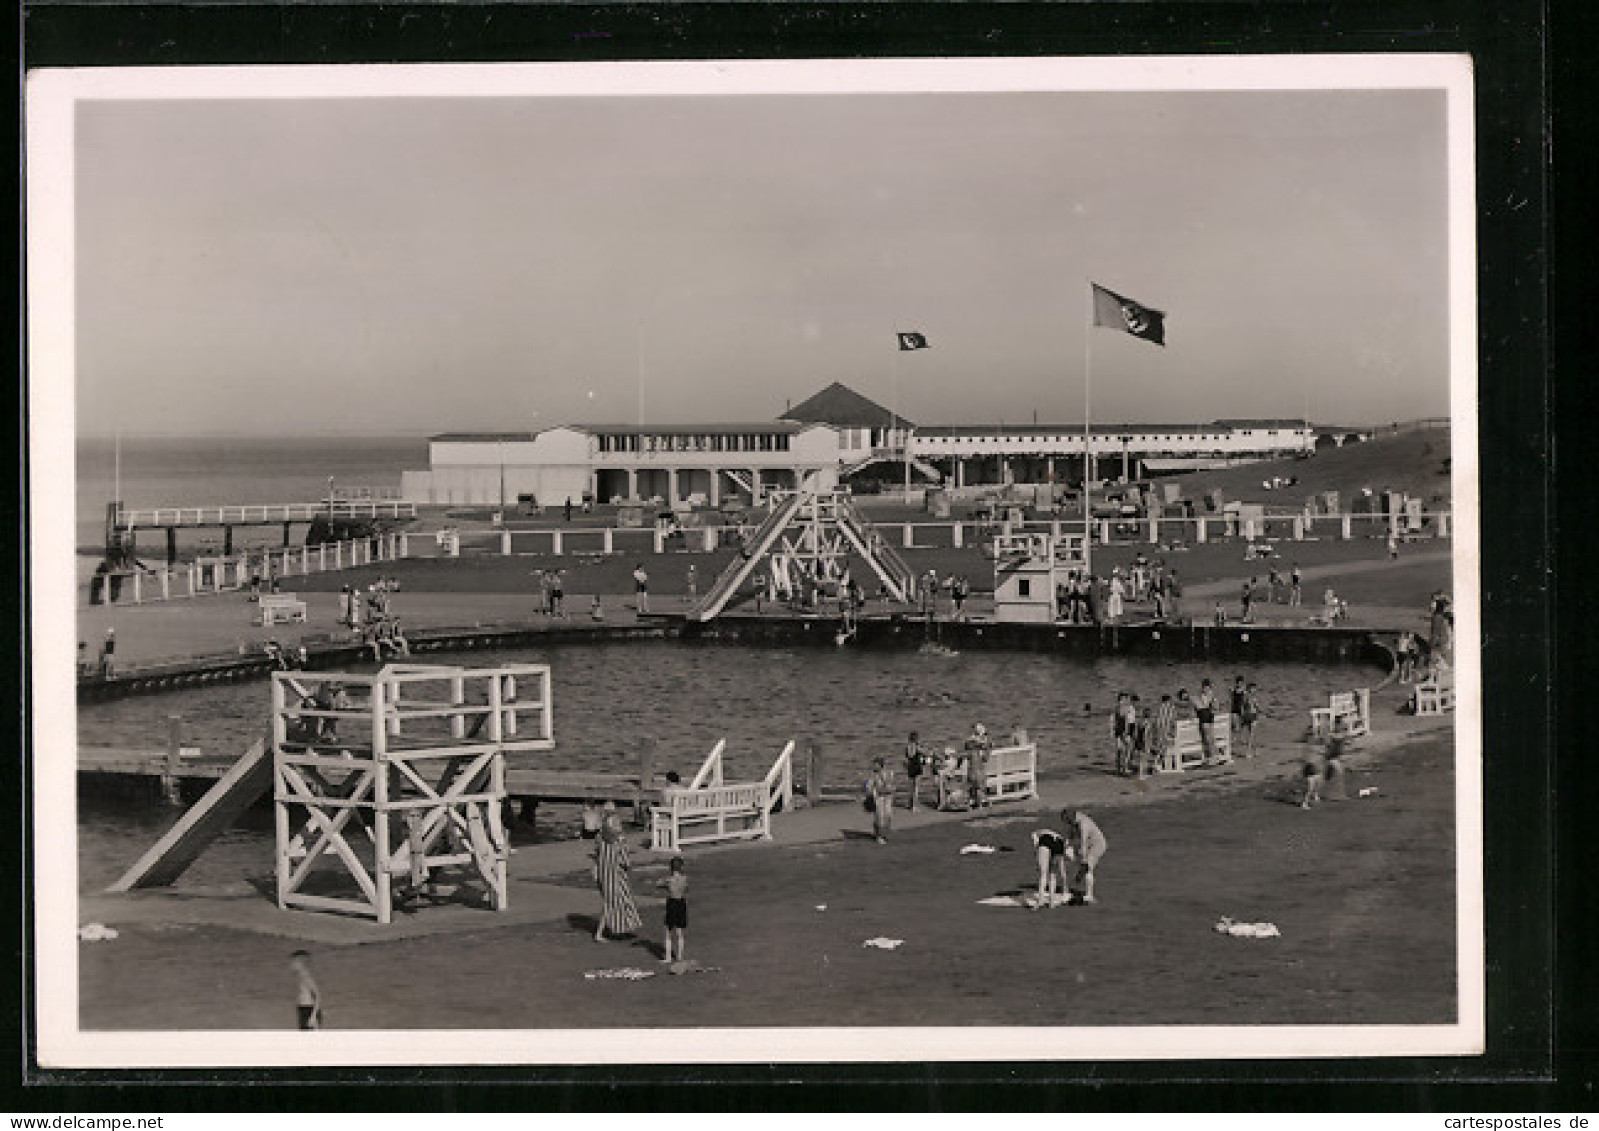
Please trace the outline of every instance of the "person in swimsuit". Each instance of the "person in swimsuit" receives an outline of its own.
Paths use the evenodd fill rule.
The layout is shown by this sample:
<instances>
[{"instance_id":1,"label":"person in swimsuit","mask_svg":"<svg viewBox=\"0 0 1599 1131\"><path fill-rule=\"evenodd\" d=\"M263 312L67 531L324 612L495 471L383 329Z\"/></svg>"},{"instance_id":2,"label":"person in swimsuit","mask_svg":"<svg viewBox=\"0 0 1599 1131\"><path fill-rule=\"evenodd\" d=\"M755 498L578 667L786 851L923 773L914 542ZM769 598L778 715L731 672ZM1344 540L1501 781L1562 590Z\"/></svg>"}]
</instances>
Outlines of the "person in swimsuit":
<instances>
[{"instance_id":1,"label":"person in swimsuit","mask_svg":"<svg viewBox=\"0 0 1599 1131\"><path fill-rule=\"evenodd\" d=\"M688 882L685 872L685 859L681 855L673 857L670 863L668 876L657 882L668 890L665 908L665 928L662 962L676 962L686 961L686 942L685 935L688 922L688 912L686 898Z\"/></svg>"},{"instance_id":2,"label":"person in swimsuit","mask_svg":"<svg viewBox=\"0 0 1599 1131\"><path fill-rule=\"evenodd\" d=\"M1045 906L1058 906L1066 891L1065 857L1067 846L1065 838L1059 833L1050 829L1039 829L1031 834L1039 871L1037 894L1029 909L1036 911Z\"/></svg>"},{"instance_id":3,"label":"person in swimsuit","mask_svg":"<svg viewBox=\"0 0 1599 1131\"><path fill-rule=\"evenodd\" d=\"M913 731L909 734L905 754L905 770L910 789L910 811L915 812L918 807L920 782L925 775L929 757L920 744L918 732Z\"/></svg>"}]
</instances>

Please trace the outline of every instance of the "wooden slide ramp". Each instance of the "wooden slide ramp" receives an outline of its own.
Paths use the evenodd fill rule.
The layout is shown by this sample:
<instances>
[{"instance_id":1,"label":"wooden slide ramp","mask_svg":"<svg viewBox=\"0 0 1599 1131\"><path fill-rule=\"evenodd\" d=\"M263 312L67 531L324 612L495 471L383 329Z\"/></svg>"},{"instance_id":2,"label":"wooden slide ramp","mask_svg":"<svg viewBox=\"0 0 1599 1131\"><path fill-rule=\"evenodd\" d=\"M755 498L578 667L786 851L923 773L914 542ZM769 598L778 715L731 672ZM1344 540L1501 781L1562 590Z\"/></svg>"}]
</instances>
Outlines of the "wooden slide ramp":
<instances>
[{"instance_id":1,"label":"wooden slide ramp","mask_svg":"<svg viewBox=\"0 0 1599 1131\"><path fill-rule=\"evenodd\" d=\"M173 827L122 876L106 890L122 894L135 889L170 885L194 862L209 843L228 828L253 803L273 788L273 759L270 745L264 738L256 741L201 799L188 809Z\"/></svg>"}]
</instances>

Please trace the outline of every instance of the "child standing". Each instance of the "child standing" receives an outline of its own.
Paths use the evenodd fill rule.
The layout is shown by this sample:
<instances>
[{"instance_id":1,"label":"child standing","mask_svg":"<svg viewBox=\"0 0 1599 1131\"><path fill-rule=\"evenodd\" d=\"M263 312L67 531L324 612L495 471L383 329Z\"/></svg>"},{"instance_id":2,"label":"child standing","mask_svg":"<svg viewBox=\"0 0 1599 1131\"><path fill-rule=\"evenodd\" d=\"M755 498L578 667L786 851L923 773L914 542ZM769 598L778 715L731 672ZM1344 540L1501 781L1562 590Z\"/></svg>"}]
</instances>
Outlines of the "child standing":
<instances>
[{"instance_id":1,"label":"child standing","mask_svg":"<svg viewBox=\"0 0 1599 1131\"><path fill-rule=\"evenodd\" d=\"M1305 810L1322 801L1321 792L1324 775L1322 760L1320 752L1312 752L1307 757L1302 770L1304 782L1304 792L1300 807Z\"/></svg>"},{"instance_id":2,"label":"child standing","mask_svg":"<svg viewBox=\"0 0 1599 1131\"><path fill-rule=\"evenodd\" d=\"M320 992L316 981L309 968L309 952L302 949L294 951L291 957L290 967L297 977L298 1028L303 1031L321 1028L322 1014Z\"/></svg>"},{"instance_id":3,"label":"child standing","mask_svg":"<svg viewBox=\"0 0 1599 1131\"><path fill-rule=\"evenodd\" d=\"M674 856L670 863L668 876L657 882L668 890L665 911L665 933L663 939L663 961L669 963L674 961L681 962L686 961L686 945L685 934L688 923L686 896L688 881L685 872L685 862L682 856Z\"/></svg>"}]
</instances>

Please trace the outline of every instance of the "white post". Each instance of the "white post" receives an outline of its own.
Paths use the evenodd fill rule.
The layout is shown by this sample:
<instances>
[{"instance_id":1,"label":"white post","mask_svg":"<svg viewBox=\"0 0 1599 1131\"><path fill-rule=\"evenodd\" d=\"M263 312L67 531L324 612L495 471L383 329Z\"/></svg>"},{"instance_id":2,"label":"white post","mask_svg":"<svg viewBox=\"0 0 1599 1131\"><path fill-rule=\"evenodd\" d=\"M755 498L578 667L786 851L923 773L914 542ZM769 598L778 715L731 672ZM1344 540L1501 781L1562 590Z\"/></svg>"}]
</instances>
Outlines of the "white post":
<instances>
[{"instance_id":1,"label":"white post","mask_svg":"<svg viewBox=\"0 0 1599 1131\"><path fill-rule=\"evenodd\" d=\"M136 568L132 575L133 587L133 603L138 604L142 603L142 591L141 580L142 572Z\"/></svg>"},{"instance_id":2,"label":"white post","mask_svg":"<svg viewBox=\"0 0 1599 1131\"><path fill-rule=\"evenodd\" d=\"M1303 516L1295 516L1293 520L1293 541L1303 541L1305 533L1305 521Z\"/></svg>"},{"instance_id":3,"label":"white post","mask_svg":"<svg viewBox=\"0 0 1599 1131\"><path fill-rule=\"evenodd\" d=\"M654 553L658 555L662 553L664 549L664 533L658 525L653 531L653 541Z\"/></svg>"},{"instance_id":4,"label":"white post","mask_svg":"<svg viewBox=\"0 0 1599 1131\"><path fill-rule=\"evenodd\" d=\"M1245 518L1243 531L1246 541L1254 541L1256 529L1254 518Z\"/></svg>"},{"instance_id":5,"label":"white post","mask_svg":"<svg viewBox=\"0 0 1599 1131\"><path fill-rule=\"evenodd\" d=\"M390 877L389 770L383 705L387 697L383 694L383 681L377 679L372 686L372 753L374 780L373 804L374 808L373 830L375 843L375 872L373 876L377 897L377 915L380 923L389 924L392 914Z\"/></svg>"},{"instance_id":6,"label":"white post","mask_svg":"<svg viewBox=\"0 0 1599 1131\"><path fill-rule=\"evenodd\" d=\"M717 539L716 528L711 526L707 526L703 528L703 550L707 553L714 552L717 544Z\"/></svg>"},{"instance_id":7,"label":"white post","mask_svg":"<svg viewBox=\"0 0 1599 1131\"><path fill-rule=\"evenodd\" d=\"M1159 525L1160 519L1158 513L1158 509L1149 516L1149 541L1152 545L1159 542Z\"/></svg>"},{"instance_id":8,"label":"white post","mask_svg":"<svg viewBox=\"0 0 1599 1131\"><path fill-rule=\"evenodd\" d=\"M1202 544L1207 541L1207 521L1205 517L1200 516L1196 518L1196 542Z\"/></svg>"},{"instance_id":9,"label":"white post","mask_svg":"<svg viewBox=\"0 0 1599 1131\"><path fill-rule=\"evenodd\" d=\"M1108 544L1111 540L1111 524L1109 520L1101 520L1100 525L1100 540L1101 544Z\"/></svg>"},{"instance_id":10,"label":"white post","mask_svg":"<svg viewBox=\"0 0 1599 1131\"><path fill-rule=\"evenodd\" d=\"M556 556L561 556L563 552L563 533L558 530L553 532L553 540L552 553Z\"/></svg>"},{"instance_id":11,"label":"white post","mask_svg":"<svg viewBox=\"0 0 1599 1131\"><path fill-rule=\"evenodd\" d=\"M913 525L907 522L903 524L902 543L904 548L912 548L914 545L914 538Z\"/></svg>"},{"instance_id":12,"label":"white post","mask_svg":"<svg viewBox=\"0 0 1599 1131\"><path fill-rule=\"evenodd\" d=\"M343 568L343 549L344 543L342 541L334 543L334 568L338 570Z\"/></svg>"},{"instance_id":13,"label":"white post","mask_svg":"<svg viewBox=\"0 0 1599 1131\"><path fill-rule=\"evenodd\" d=\"M409 558L409 533L403 532L397 536L398 540L398 556L402 558Z\"/></svg>"},{"instance_id":14,"label":"white post","mask_svg":"<svg viewBox=\"0 0 1599 1131\"><path fill-rule=\"evenodd\" d=\"M197 585L197 576L198 566L191 565L187 571L187 580L188 596L192 598L196 595Z\"/></svg>"},{"instance_id":15,"label":"white post","mask_svg":"<svg viewBox=\"0 0 1599 1131\"><path fill-rule=\"evenodd\" d=\"M963 544L963 527L961 523L957 522L952 525L952 544L954 548L962 548Z\"/></svg>"},{"instance_id":16,"label":"white post","mask_svg":"<svg viewBox=\"0 0 1599 1131\"><path fill-rule=\"evenodd\" d=\"M161 572L160 576L161 588L161 595L163 600L170 600L170 590L171 572L170 568L164 568Z\"/></svg>"},{"instance_id":17,"label":"white post","mask_svg":"<svg viewBox=\"0 0 1599 1131\"><path fill-rule=\"evenodd\" d=\"M1438 515L1438 527L1439 537L1444 538L1449 537L1449 515L1446 511Z\"/></svg>"},{"instance_id":18,"label":"white post","mask_svg":"<svg viewBox=\"0 0 1599 1131\"><path fill-rule=\"evenodd\" d=\"M511 532L508 530L502 530L500 536L501 556L511 556L512 552L512 543Z\"/></svg>"},{"instance_id":19,"label":"white post","mask_svg":"<svg viewBox=\"0 0 1599 1131\"><path fill-rule=\"evenodd\" d=\"M603 540L603 552L610 555L613 551L613 532L610 528L606 528L603 532L602 536Z\"/></svg>"},{"instance_id":20,"label":"white post","mask_svg":"<svg viewBox=\"0 0 1599 1131\"><path fill-rule=\"evenodd\" d=\"M1341 516L1341 532L1343 540L1351 540L1352 536L1352 525L1351 516L1347 513Z\"/></svg>"}]
</instances>

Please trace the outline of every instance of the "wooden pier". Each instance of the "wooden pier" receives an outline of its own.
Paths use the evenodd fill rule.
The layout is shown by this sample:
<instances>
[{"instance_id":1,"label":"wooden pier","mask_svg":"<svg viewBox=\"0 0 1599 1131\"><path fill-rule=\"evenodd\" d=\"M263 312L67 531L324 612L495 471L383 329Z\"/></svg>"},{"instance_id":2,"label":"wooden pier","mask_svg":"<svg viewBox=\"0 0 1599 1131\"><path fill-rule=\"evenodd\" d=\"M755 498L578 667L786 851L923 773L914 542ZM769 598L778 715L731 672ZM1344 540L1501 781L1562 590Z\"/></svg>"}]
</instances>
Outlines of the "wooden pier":
<instances>
[{"instance_id":1,"label":"wooden pier","mask_svg":"<svg viewBox=\"0 0 1599 1131\"><path fill-rule=\"evenodd\" d=\"M507 758L506 783L508 796L522 805L522 821L531 822L538 804L613 803L620 807L632 807L640 815L651 805L659 804L670 781L651 773L647 780L638 773L607 773L543 769L512 756ZM97 745L78 746L78 772L80 781L97 776L146 780L159 785L165 795L175 798L185 782L208 784L224 777L238 760L236 756L194 755L186 756L165 751Z\"/></svg>"}]
</instances>

